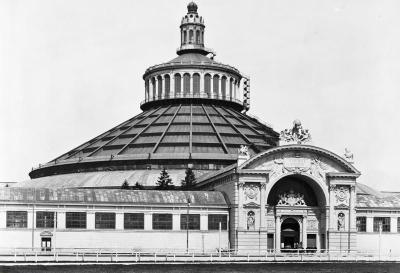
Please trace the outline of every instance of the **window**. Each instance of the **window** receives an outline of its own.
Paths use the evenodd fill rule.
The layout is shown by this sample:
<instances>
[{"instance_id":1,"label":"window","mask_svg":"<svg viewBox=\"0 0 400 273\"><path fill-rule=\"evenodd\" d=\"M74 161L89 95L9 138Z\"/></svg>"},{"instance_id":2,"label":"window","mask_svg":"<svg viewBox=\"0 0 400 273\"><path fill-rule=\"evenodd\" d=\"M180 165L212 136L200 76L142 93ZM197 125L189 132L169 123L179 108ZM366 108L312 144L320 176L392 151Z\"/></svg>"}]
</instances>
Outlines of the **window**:
<instances>
[{"instance_id":1,"label":"window","mask_svg":"<svg viewBox=\"0 0 400 273\"><path fill-rule=\"evenodd\" d=\"M211 76L210 74L206 74L204 77L204 93L207 94L207 97L210 97L211 91Z\"/></svg>"},{"instance_id":2,"label":"window","mask_svg":"<svg viewBox=\"0 0 400 273\"><path fill-rule=\"evenodd\" d=\"M315 249L317 248L316 239L316 234L307 234L307 248L311 249Z\"/></svg>"},{"instance_id":3,"label":"window","mask_svg":"<svg viewBox=\"0 0 400 273\"><path fill-rule=\"evenodd\" d=\"M86 212L66 212L66 228L71 228L86 229Z\"/></svg>"},{"instance_id":4,"label":"window","mask_svg":"<svg viewBox=\"0 0 400 273\"><path fill-rule=\"evenodd\" d=\"M95 213L95 228L98 229L115 229L115 213Z\"/></svg>"},{"instance_id":5,"label":"window","mask_svg":"<svg viewBox=\"0 0 400 273\"><path fill-rule=\"evenodd\" d=\"M190 80L191 78L190 74L186 73L183 76L183 90L184 94L190 94Z\"/></svg>"},{"instance_id":6,"label":"window","mask_svg":"<svg viewBox=\"0 0 400 273\"><path fill-rule=\"evenodd\" d=\"M53 212L39 211L37 212L36 213L36 227L39 228L53 228L54 226L54 221L55 213Z\"/></svg>"},{"instance_id":7,"label":"window","mask_svg":"<svg viewBox=\"0 0 400 273\"><path fill-rule=\"evenodd\" d=\"M171 230L172 228L172 214L153 214L153 229L166 230Z\"/></svg>"},{"instance_id":8,"label":"window","mask_svg":"<svg viewBox=\"0 0 400 273\"><path fill-rule=\"evenodd\" d=\"M168 98L170 97L170 77L169 75L165 75L164 79L166 80L164 80L165 84L165 97Z\"/></svg>"},{"instance_id":9,"label":"window","mask_svg":"<svg viewBox=\"0 0 400 273\"><path fill-rule=\"evenodd\" d=\"M379 226L381 222L382 224L382 232L390 232L390 217L374 217L373 230L375 232L379 232Z\"/></svg>"},{"instance_id":10,"label":"window","mask_svg":"<svg viewBox=\"0 0 400 273\"><path fill-rule=\"evenodd\" d=\"M188 220L188 228L190 230L200 230L200 215L198 214L190 214L189 213L189 218L187 219L187 216L188 214L181 214L180 222L181 224L181 230L186 230L187 222L187 220Z\"/></svg>"},{"instance_id":11,"label":"window","mask_svg":"<svg viewBox=\"0 0 400 273\"><path fill-rule=\"evenodd\" d=\"M159 76L157 77L158 89L158 98L161 99L162 97L163 81L161 76Z\"/></svg>"},{"instance_id":12,"label":"window","mask_svg":"<svg viewBox=\"0 0 400 273\"><path fill-rule=\"evenodd\" d=\"M219 230L219 224L221 221L221 229L223 230L227 230L227 215L215 214L212 214L208 215L208 229L211 230Z\"/></svg>"},{"instance_id":13,"label":"window","mask_svg":"<svg viewBox=\"0 0 400 273\"><path fill-rule=\"evenodd\" d=\"M225 98L226 96L226 85L227 79L224 75L221 79L221 89L222 97Z\"/></svg>"},{"instance_id":14,"label":"window","mask_svg":"<svg viewBox=\"0 0 400 273\"><path fill-rule=\"evenodd\" d=\"M213 96L218 97L219 93L219 77L218 75L214 75L213 80Z\"/></svg>"},{"instance_id":15,"label":"window","mask_svg":"<svg viewBox=\"0 0 400 273\"><path fill-rule=\"evenodd\" d=\"M400 217L398 218L397 219L397 232L400 233Z\"/></svg>"},{"instance_id":16,"label":"window","mask_svg":"<svg viewBox=\"0 0 400 273\"><path fill-rule=\"evenodd\" d=\"M10 228L26 228L27 226L27 212L25 211L7 211L7 215L6 226Z\"/></svg>"},{"instance_id":17,"label":"window","mask_svg":"<svg viewBox=\"0 0 400 273\"><path fill-rule=\"evenodd\" d=\"M193 94L198 95L200 92L200 75L198 73L194 73L196 74L193 74Z\"/></svg>"},{"instance_id":18,"label":"window","mask_svg":"<svg viewBox=\"0 0 400 273\"><path fill-rule=\"evenodd\" d=\"M175 96L176 96L181 93L181 78L180 74L175 74L174 77L174 82L175 80L174 86L175 91L174 89Z\"/></svg>"},{"instance_id":19,"label":"window","mask_svg":"<svg viewBox=\"0 0 400 273\"><path fill-rule=\"evenodd\" d=\"M366 217L357 217L356 220L356 227L358 232L366 232Z\"/></svg>"},{"instance_id":20,"label":"window","mask_svg":"<svg viewBox=\"0 0 400 273\"><path fill-rule=\"evenodd\" d=\"M124 216L124 229L144 229L144 214L142 213L125 213Z\"/></svg>"},{"instance_id":21,"label":"window","mask_svg":"<svg viewBox=\"0 0 400 273\"><path fill-rule=\"evenodd\" d=\"M152 78L151 81L152 87L153 99L157 98L156 97L156 82L155 78Z\"/></svg>"}]
</instances>

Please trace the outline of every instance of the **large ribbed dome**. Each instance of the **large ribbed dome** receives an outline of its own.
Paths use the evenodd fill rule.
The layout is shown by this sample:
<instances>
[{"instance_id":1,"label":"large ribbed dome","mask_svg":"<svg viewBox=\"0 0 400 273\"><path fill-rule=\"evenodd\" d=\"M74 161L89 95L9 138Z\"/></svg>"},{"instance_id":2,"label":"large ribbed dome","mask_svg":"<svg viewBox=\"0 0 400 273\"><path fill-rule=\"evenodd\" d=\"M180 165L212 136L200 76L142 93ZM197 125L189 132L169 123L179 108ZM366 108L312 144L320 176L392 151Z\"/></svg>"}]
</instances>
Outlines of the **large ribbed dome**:
<instances>
[{"instance_id":1,"label":"large ribbed dome","mask_svg":"<svg viewBox=\"0 0 400 273\"><path fill-rule=\"evenodd\" d=\"M224 166L234 163L237 158L237 151L240 145L249 145L251 153L257 153L277 145L278 134L269 127L252 118L233 109L214 104L205 105L193 103L166 105L153 108L134 117L48 163L31 172L31 178L55 174L101 170L142 169L151 168L151 165L176 166L180 165L184 168L191 163L195 169L213 169L217 166Z\"/></svg>"},{"instance_id":2,"label":"large ribbed dome","mask_svg":"<svg viewBox=\"0 0 400 273\"><path fill-rule=\"evenodd\" d=\"M139 182L147 186L155 185L155 177L161 168L167 168L176 183L180 183L186 168L192 168L198 175L230 165L237 162L238 150L242 144L248 146L250 153L254 154L278 145L279 135L271 127L248 115L250 96L250 79L234 67L216 61L214 52L204 46L204 20L199 14L193 13L194 7L181 19L181 45L177 52L178 56L169 62L149 67L143 75L145 86L145 99L140 106L143 112L87 142L30 172L31 182L41 186L69 187L118 187L124 181L131 183Z\"/></svg>"}]
</instances>

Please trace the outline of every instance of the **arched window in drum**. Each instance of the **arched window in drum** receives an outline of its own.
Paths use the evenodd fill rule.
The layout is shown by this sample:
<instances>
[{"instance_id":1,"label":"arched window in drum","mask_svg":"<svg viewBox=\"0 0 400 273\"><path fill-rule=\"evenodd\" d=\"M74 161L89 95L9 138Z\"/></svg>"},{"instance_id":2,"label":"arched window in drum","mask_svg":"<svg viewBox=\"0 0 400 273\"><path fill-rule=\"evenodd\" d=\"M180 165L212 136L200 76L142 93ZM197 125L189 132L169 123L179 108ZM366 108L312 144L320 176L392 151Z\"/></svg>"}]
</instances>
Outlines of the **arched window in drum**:
<instances>
[{"instance_id":1,"label":"arched window in drum","mask_svg":"<svg viewBox=\"0 0 400 273\"><path fill-rule=\"evenodd\" d=\"M213 80L213 97L216 98L218 97L219 91L219 75L214 75Z\"/></svg>"},{"instance_id":2,"label":"arched window in drum","mask_svg":"<svg viewBox=\"0 0 400 273\"><path fill-rule=\"evenodd\" d=\"M193 30L189 30L189 43L193 43L194 41L194 36L193 38L194 33Z\"/></svg>"},{"instance_id":3,"label":"arched window in drum","mask_svg":"<svg viewBox=\"0 0 400 273\"><path fill-rule=\"evenodd\" d=\"M167 73L164 77L164 83L165 93L165 97L168 98L170 97L170 77Z\"/></svg>"},{"instance_id":4,"label":"arched window in drum","mask_svg":"<svg viewBox=\"0 0 400 273\"><path fill-rule=\"evenodd\" d=\"M158 99L161 99L162 97L163 84L162 77L160 76L157 77L158 87Z\"/></svg>"},{"instance_id":5,"label":"arched window in drum","mask_svg":"<svg viewBox=\"0 0 400 273\"><path fill-rule=\"evenodd\" d=\"M204 93L208 96L206 97L210 97L211 91L211 75L209 74L205 74L204 79Z\"/></svg>"},{"instance_id":6,"label":"arched window in drum","mask_svg":"<svg viewBox=\"0 0 400 273\"><path fill-rule=\"evenodd\" d=\"M232 77L230 80L229 89L229 94L231 100L233 97L233 91L234 81Z\"/></svg>"},{"instance_id":7,"label":"arched window in drum","mask_svg":"<svg viewBox=\"0 0 400 273\"><path fill-rule=\"evenodd\" d=\"M151 79L152 87L152 98L155 99L156 97L156 81L154 77Z\"/></svg>"},{"instance_id":8,"label":"arched window in drum","mask_svg":"<svg viewBox=\"0 0 400 273\"><path fill-rule=\"evenodd\" d=\"M174 77L174 82L175 80L174 84L175 88L174 92L175 97L179 96L181 92L181 75L179 74L175 74Z\"/></svg>"},{"instance_id":9,"label":"arched window in drum","mask_svg":"<svg viewBox=\"0 0 400 273\"><path fill-rule=\"evenodd\" d=\"M194 96L197 96L198 97L200 93L200 75L198 73L194 73L196 74L193 74L193 92Z\"/></svg>"},{"instance_id":10,"label":"arched window in drum","mask_svg":"<svg viewBox=\"0 0 400 273\"><path fill-rule=\"evenodd\" d=\"M227 79L224 75L221 79L221 90L222 96L225 100L226 96L226 83Z\"/></svg>"},{"instance_id":11,"label":"arched window in drum","mask_svg":"<svg viewBox=\"0 0 400 273\"><path fill-rule=\"evenodd\" d=\"M185 97L189 95L190 93L190 74L186 73L185 73L183 77L183 89L184 95Z\"/></svg>"}]
</instances>

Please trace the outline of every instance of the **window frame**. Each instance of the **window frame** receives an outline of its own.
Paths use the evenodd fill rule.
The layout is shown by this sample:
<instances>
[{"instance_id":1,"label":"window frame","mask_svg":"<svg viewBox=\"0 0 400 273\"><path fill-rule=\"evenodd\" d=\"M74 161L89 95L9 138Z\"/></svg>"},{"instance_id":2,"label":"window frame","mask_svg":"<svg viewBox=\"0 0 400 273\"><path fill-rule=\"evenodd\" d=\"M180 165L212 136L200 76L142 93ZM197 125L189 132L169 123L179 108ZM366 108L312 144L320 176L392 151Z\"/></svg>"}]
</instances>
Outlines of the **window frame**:
<instances>
[{"instance_id":1,"label":"window frame","mask_svg":"<svg viewBox=\"0 0 400 273\"><path fill-rule=\"evenodd\" d=\"M87 213L85 212L79 212L73 211L75 212L66 212L65 219L66 229L86 229L87 227ZM79 215L79 219L75 218L71 219L69 218L77 215Z\"/></svg>"},{"instance_id":2,"label":"window frame","mask_svg":"<svg viewBox=\"0 0 400 273\"><path fill-rule=\"evenodd\" d=\"M28 215L27 211L6 211L6 227L9 228L27 228L28 222ZM14 216L14 217L12 217L10 216ZM19 216L17 217L15 217L15 216Z\"/></svg>"},{"instance_id":3,"label":"window frame","mask_svg":"<svg viewBox=\"0 0 400 273\"><path fill-rule=\"evenodd\" d=\"M186 227L187 215L189 215L188 224L188 230L200 230L201 225L200 221L200 214L181 214L180 217L180 229L182 230L186 230Z\"/></svg>"},{"instance_id":4,"label":"window frame","mask_svg":"<svg viewBox=\"0 0 400 273\"><path fill-rule=\"evenodd\" d=\"M153 214L152 215L152 229L155 230L172 230L173 228L173 219L172 214L168 213L155 213ZM167 219L158 219L157 218L161 217L169 218Z\"/></svg>"},{"instance_id":5,"label":"window frame","mask_svg":"<svg viewBox=\"0 0 400 273\"><path fill-rule=\"evenodd\" d=\"M356 228L357 232L366 232L366 216L357 216L356 219Z\"/></svg>"},{"instance_id":6,"label":"window frame","mask_svg":"<svg viewBox=\"0 0 400 273\"><path fill-rule=\"evenodd\" d=\"M391 218L389 217L374 217L373 220L373 231L375 232L379 232L379 221L382 221L382 232L390 232L391 226ZM384 223L385 222L387 223Z\"/></svg>"},{"instance_id":7,"label":"window frame","mask_svg":"<svg viewBox=\"0 0 400 273\"><path fill-rule=\"evenodd\" d=\"M124 213L124 229L131 230L143 230L144 228L144 213ZM139 216L140 219L138 220L126 219L130 216Z\"/></svg>"},{"instance_id":8,"label":"window frame","mask_svg":"<svg viewBox=\"0 0 400 273\"><path fill-rule=\"evenodd\" d=\"M95 212L95 229L115 229L116 225L116 214L113 212Z\"/></svg>"},{"instance_id":9,"label":"window frame","mask_svg":"<svg viewBox=\"0 0 400 273\"><path fill-rule=\"evenodd\" d=\"M56 213L51 211L37 211L36 214L36 228L45 228L43 229L50 228L54 228ZM49 217L47 220L46 217Z\"/></svg>"},{"instance_id":10,"label":"window frame","mask_svg":"<svg viewBox=\"0 0 400 273\"><path fill-rule=\"evenodd\" d=\"M224 214L209 214L208 217L208 230L219 230L219 222L221 222L221 230L227 230L228 228L228 215ZM212 219L213 218L215 219Z\"/></svg>"}]
</instances>

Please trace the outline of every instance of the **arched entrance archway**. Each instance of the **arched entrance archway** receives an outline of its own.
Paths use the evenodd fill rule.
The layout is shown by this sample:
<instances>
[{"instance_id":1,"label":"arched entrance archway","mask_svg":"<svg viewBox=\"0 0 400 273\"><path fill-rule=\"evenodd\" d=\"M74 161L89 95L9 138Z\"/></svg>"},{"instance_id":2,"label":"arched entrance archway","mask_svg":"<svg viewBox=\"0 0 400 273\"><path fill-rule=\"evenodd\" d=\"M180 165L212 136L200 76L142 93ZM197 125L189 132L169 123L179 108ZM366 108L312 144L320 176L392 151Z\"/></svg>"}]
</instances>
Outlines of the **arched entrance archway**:
<instances>
[{"instance_id":1,"label":"arched entrance archway","mask_svg":"<svg viewBox=\"0 0 400 273\"><path fill-rule=\"evenodd\" d=\"M268 191L267 200L270 216L275 218L275 247L276 251L301 248L308 248L319 249L324 248L326 235L326 200L324 192L320 185L310 177L298 174L291 174L277 180Z\"/></svg>"},{"instance_id":2,"label":"arched entrance archway","mask_svg":"<svg viewBox=\"0 0 400 273\"><path fill-rule=\"evenodd\" d=\"M282 222L281 227L281 248L286 249L295 249L299 247L300 241L300 226L297 220L293 218L287 218Z\"/></svg>"}]
</instances>

